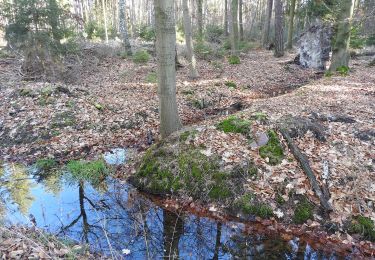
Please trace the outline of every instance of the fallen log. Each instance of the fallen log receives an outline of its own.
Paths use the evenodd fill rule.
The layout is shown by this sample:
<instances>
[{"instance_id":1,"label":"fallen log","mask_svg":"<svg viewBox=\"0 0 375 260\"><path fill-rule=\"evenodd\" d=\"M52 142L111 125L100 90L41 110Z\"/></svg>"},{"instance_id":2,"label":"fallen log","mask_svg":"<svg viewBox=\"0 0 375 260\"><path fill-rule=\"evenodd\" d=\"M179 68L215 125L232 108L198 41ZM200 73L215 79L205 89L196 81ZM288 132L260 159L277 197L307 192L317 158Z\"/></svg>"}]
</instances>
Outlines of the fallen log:
<instances>
[{"instance_id":1,"label":"fallen log","mask_svg":"<svg viewBox=\"0 0 375 260\"><path fill-rule=\"evenodd\" d=\"M309 164L309 162L307 158L294 143L293 140L286 129L284 128L279 129L279 130L287 142L290 149L292 153L297 160L300 164L303 170L307 176L313 189L315 193L318 197L320 201L321 206L327 211L331 211L333 210L332 206L328 201L325 196L315 177L315 176Z\"/></svg>"}]
</instances>

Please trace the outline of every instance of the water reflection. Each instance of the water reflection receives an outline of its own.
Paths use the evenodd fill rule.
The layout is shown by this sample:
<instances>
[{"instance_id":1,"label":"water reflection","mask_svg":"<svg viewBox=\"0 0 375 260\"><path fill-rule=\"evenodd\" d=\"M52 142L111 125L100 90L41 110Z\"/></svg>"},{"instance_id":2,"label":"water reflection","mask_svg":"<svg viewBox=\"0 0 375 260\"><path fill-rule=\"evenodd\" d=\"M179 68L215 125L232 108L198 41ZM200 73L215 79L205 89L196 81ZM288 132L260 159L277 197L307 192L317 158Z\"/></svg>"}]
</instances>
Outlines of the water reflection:
<instances>
[{"instance_id":1,"label":"water reflection","mask_svg":"<svg viewBox=\"0 0 375 260\"><path fill-rule=\"evenodd\" d=\"M36 225L54 233L87 243L95 250L111 256L116 259L245 259L335 259L334 255L325 255L296 240L286 242L277 237L266 237L257 234L245 235L242 224L234 223L221 224L209 219L186 214L164 210L142 196L132 187L110 179L105 182L95 185L89 182L81 180L73 181L64 179L65 171L55 171L49 174L40 174L31 180L28 174L34 170L27 171L25 167L10 165L3 167L0 173L1 183L0 190L6 210L5 218L8 223L19 223L31 225L30 220Z\"/></svg>"}]
</instances>

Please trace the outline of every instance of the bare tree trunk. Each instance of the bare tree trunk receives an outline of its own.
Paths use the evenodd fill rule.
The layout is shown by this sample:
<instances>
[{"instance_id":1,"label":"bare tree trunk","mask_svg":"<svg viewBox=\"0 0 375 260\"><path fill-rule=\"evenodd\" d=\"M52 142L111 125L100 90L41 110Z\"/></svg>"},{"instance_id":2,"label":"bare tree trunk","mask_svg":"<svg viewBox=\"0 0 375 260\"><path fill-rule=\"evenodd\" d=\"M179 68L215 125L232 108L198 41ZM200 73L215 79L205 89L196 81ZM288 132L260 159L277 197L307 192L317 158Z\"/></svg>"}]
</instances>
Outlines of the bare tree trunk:
<instances>
[{"instance_id":1,"label":"bare tree trunk","mask_svg":"<svg viewBox=\"0 0 375 260\"><path fill-rule=\"evenodd\" d=\"M330 71L336 71L336 69L342 66L348 67L350 56L348 51L350 42L350 35L352 19L354 6L354 0L342 0L340 4L341 4L340 11L338 16L337 29L336 35L334 41L333 48L332 59L330 67Z\"/></svg>"},{"instance_id":2,"label":"bare tree trunk","mask_svg":"<svg viewBox=\"0 0 375 260\"><path fill-rule=\"evenodd\" d=\"M238 40L239 36L238 25L238 0L232 0L231 5L231 13L230 17L231 17L230 21L231 25L231 45L232 55L238 55L239 49L239 44Z\"/></svg>"},{"instance_id":3,"label":"bare tree trunk","mask_svg":"<svg viewBox=\"0 0 375 260\"><path fill-rule=\"evenodd\" d=\"M288 34L287 49L292 49L293 45L293 36L294 24L294 20L295 10L296 0L291 0L290 7L289 19Z\"/></svg>"},{"instance_id":4,"label":"bare tree trunk","mask_svg":"<svg viewBox=\"0 0 375 260\"><path fill-rule=\"evenodd\" d=\"M176 98L176 81L175 58L175 50L176 38L174 10L174 0L154 0L156 30L156 50L158 58L157 60L158 66L158 89L160 113L160 131L162 138L165 138L182 127L178 113Z\"/></svg>"},{"instance_id":5,"label":"bare tree trunk","mask_svg":"<svg viewBox=\"0 0 375 260\"><path fill-rule=\"evenodd\" d=\"M127 55L131 56L132 54L131 45L129 40L127 24L126 15L126 4L125 0L119 0L119 29L125 50Z\"/></svg>"},{"instance_id":6,"label":"bare tree trunk","mask_svg":"<svg viewBox=\"0 0 375 260\"><path fill-rule=\"evenodd\" d=\"M199 39L202 39L203 37L203 0L198 0L197 3L197 15L198 29L198 33Z\"/></svg>"},{"instance_id":7,"label":"bare tree trunk","mask_svg":"<svg viewBox=\"0 0 375 260\"><path fill-rule=\"evenodd\" d=\"M105 38L107 44L108 42L108 34L107 19L106 11L105 0L102 0L103 17L104 22L105 34Z\"/></svg>"},{"instance_id":8,"label":"bare tree trunk","mask_svg":"<svg viewBox=\"0 0 375 260\"><path fill-rule=\"evenodd\" d=\"M275 49L274 56L277 57L282 57L284 54L284 46L283 27L283 22L284 24L283 17L283 0L275 0Z\"/></svg>"},{"instance_id":9,"label":"bare tree trunk","mask_svg":"<svg viewBox=\"0 0 375 260\"><path fill-rule=\"evenodd\" d=\"M240 37L241 42L243 39L244 41L244 37L243 20L243 0L239 0L239 8L238 6L239 10L238 12L239 18L239 27L240 33L239 31Z\"/></svg>"},{"instance_id":10,"label":"bare tree trunk","mask_svg":"<svg viewBox=\"0 0 375 260\"><path fill-rule=\"evenodd\" d=\"M196 61L194 53L193 44L192 32L191 23L191 17L188 4L188 0L183 0L183 15L184 21L185 37L187 52L188 60L189 64L190 78L195 79L199 77L198 72L196 68Z\"/></svg>"},{"instance_id":11,"label":"bare tree trunk","mask_svg":"<svg viewBox=\"0 0 375 260\"><path fill-rule=\"evenodd\" d=\"M267 46L269 43L269 35L271 20L272 16L273 0L268 0L267 3L266 18L264 26L263 34L263 38L262 41L263 47L267 47Z\"/></svg>"},{"instance_id":12,"label":"bare tree trunk","mask_svg":"<svg viewBox=\"0 0 375 260\"><path fill-rule=\"evenodd\" d=\"M228 26L228 0L225 0L224 5L225 5L224 8L224 30L225 36L228 36L229 35Z\"/></svg>"}]
</instances>

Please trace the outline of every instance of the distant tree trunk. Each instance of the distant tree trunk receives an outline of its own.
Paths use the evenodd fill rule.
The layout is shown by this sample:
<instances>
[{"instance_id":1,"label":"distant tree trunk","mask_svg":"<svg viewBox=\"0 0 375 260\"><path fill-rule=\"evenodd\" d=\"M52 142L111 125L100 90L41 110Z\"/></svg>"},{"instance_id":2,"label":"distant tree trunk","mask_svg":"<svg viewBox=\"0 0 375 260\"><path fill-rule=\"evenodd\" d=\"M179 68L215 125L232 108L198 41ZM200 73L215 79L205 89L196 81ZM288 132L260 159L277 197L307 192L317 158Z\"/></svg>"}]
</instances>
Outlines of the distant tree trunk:
<instances>
[{"instance_id":1,"label":"distant tree trunk","mask_svg":"<svg viewBox=\"0 0 375 260\"><path fill-rule=\"evenodd\" d=\"M288 30L288 34L287 49L292 49L293 45L293 38L294 24L294 20L295 10L296 0L291 0L290 5L289 22Z\"/></svg>"},{"instance_id":2,"label":"distant tree trunk","mask_svg":"<svg viewBox=\"0 0 375 260\"><path fill-rule=\"evenodd\" d=\"M238 37L239 39L238 22L238 0L232 0L231 5L231 17L230 21L231 25L231 46L232 54L234 55L238 55L239 48L239 44Z\"/></svg>"},{"instance_id":3,"label":"distant tree trunk","mask_svg":"<svg viewBox=\"0 0 375 260\"><path fill-rule=\"evenodd\" d=\"M129 40L127 24L126 15L126 5L125 0L119 0L119 30L122 38L123 44L125 48L127 55L131 56L132 54L131 45Z\"/></svg>"},{"instance_id":4,"label":"distant tree trunk","mask_svg":"<svg viewBox=\"0 0 375 260\"><path fill-rule=\"evenodd\" d=\"M106 43L108 43L108 34L107 19L106 11L105 0L102 0L103 17L104 22L105 36Z\"/></svg>"},{"instance_id":5,"label":"distant tree trunk","mask_svg":"<svg viewBox=\"0 0 375 260\"><path fill-rule=\"evenodd\" d=\"M189 64L190 78L195 79L199 77L198 72L196 68L196 63L193 46L192 30L191 25L191 18L188 4L188 0L183 0L183 11L184 23L185 37L187 52L188 60Z\"/></svg>"},{"instance_id":6,"label":"distant tree trunk","mask_svg":"<svg viewBox=\"0 0 375 260\"><path fill-rule=\"evenodd\" d=\"M275 47L274 56L277 57L282 57L284 54L284 46L283 27L283 4L282 0L275 0Z\"/></svg>"},{"instance_id":7,"label":"distant tree trunk","mask_svg":"<svg viewBox=\"0 0 375 260\"><path fill-rule=\"evenodd\" d=\"M160 121L160 131L162 138L165 138L182 127L179 117L176 99L176 80L175 59L176 37L174 11L174 0L154 0L156 31L156 50L158 58L157 60L158 68L158 86Z\"/></svg>"},{"instance_id":8,"label":"distant tree trunk","mask_svg":"<svg viewBox=\"0 0 375 260\"><path fill-rule=\"evenodd\" d=\"M264 26L263 31L263 37L262 41L263 47L267 47L267 46L269 43L269 34L271 21L272 15L273 0L268 0L267 3L266 17Z\"/></svg>"},{"instance_id":9,"label":"distant tree trunk","mask_svg":"<svg viewBox=\"0 0 375 260\"><path fill-rule=\"evenodd\" d=\"M224 5L225 5L224 8L224 30L225 36L228 36L229 35L228 26L228 0L225 0Z\"/></svg>"},{"instance_id":10,"label":"distant tree trunk","mask_svg":"<svg viewBox=\"0 0 375 260\"><path fill-rule=\"evenodd\" d=\"M239 2L239 8L238 6L239 10L238 12L239 18L239 29L240 39L241 41L244 40L244 36L243 21L243 0L238 0Z\"/></svg>"},{"instance_id":11,"label":"distant tree trunk","mask_svg":"<svg viewBox=\"0 0 375 260\"><path fill-rule=\"evenodd\" d=\"M348 66L350 57L348 49L349 49L350 37L351 26L354 6L354 0L342 0L341 2L340 11L338 15L336 34L334 41L333 48L332 59L330 67L330 71L334 71L341 66Z\"/></svg>"},{"instance_id":12,"label":"distant tree trunk","mask_svg":"<svg viewBox=\"0 0 375 260\"><path fill-rule=\"evenodd\" d=\"M199 39L202 39L203 37L203 0L197 0L197 14L198 30L198 35Z\"/></svg>"}]
</instances>

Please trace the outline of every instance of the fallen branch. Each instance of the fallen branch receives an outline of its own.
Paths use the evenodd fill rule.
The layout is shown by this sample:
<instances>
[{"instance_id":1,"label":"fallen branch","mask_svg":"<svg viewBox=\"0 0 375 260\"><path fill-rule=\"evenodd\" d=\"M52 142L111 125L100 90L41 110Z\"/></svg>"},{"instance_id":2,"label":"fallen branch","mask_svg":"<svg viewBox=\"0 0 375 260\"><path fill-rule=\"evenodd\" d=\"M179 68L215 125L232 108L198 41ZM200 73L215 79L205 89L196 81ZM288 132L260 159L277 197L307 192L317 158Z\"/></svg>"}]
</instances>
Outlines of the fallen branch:
<instances>
[{"instance_id":1,"label":"fallen branch","mask_svg":"<svg viewBox=\"0 0 375 260\"><path fill-rule=\"evenodd\" d=\"M294 143L288 132L284 127L279 130L287 142L290 149L292 153L300 164L303 170L306 174L315 193L318 197L323 208L328 211L332 211L333 209L331 205L325 197L310 166L307 158Z\"/></svg>"}]
</instances>

